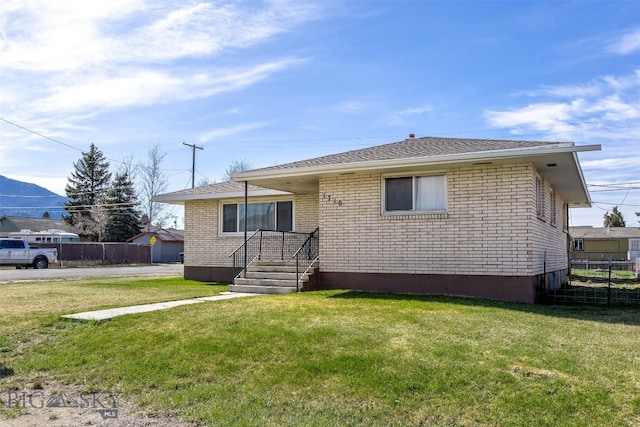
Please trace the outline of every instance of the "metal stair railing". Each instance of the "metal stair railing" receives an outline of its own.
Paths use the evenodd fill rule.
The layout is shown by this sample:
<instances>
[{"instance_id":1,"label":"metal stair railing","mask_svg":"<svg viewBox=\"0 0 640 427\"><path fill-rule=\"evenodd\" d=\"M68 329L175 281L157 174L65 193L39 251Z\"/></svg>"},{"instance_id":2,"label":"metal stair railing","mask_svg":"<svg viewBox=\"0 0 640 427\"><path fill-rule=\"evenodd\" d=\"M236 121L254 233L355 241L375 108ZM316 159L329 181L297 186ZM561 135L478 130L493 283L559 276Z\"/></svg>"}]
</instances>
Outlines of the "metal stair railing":
<instances>
[{"instance_id":1,"label":"metal stair railing","mask_svg":"<svg viewBox=\"0 0 640 427\"><path fill-rule=\"evenodd\" d=\"M309 236L305 242L300 247L291 258L295 258L296 262L296 292L299 292L299 284L301 277L308 273L308 272L315 262L319 257L319 228L316 228Z\"/></svg>"},{"instance_id":2,"label":"metal stair railing","mask_svg":"<svg viewBox=\"0 0 640 427\"><path fill-rule=\"evenodd\" d=\"M233 258L233 280L243 274L246 276L246 268L252 263L257 260L285 260L292 259L306 243L310 237L310 233L303 233L262 229L258 229L244 242L228 256ZM247 250L247 266L244 265L244 253L245 245Z\"/></svg>"}]
</instances>

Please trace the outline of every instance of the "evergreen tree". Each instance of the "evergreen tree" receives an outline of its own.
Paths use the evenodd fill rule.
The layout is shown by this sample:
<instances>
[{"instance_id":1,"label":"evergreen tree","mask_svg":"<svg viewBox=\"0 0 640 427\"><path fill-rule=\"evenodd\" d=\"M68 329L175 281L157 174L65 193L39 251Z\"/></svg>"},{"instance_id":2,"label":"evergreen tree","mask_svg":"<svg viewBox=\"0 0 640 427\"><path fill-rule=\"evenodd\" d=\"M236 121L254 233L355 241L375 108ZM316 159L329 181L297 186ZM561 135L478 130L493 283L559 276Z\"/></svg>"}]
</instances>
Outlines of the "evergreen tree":
<instances>
[{"instance_id":1,"label":"evergreen tree","mask_svg":"<svg viewBox=\"0 0 640 427\"><path fill-rule=\"evenodd\" d=\"M84 234L91 236L95 242L99 239L103 225L99 220L101 216L99 210L101 210L100 202L102 196L108 187L111 177L109 170L109 163L99 149L92 143L88 152L82 152L82 158L73 164L75 169L68 181L65 191L69 199L65 204L65 208L70 215L64 217L66 223L80 228Z\"/></svg>"},{"instance_id":2,"label":"evergreen tree","mask_svg":"<svg viewBox=\"0 0 640 427\"><path fill-rule=\"evenodd\" d=\"M619 211L617 206L614 206L611 213L607 212L604 216L604 227L625 227L626 225L622 213Z\"/></svg>"},{"instance_id":3,"label":"evergreen tree","mask_svg":"<svg viewBox=\"0 0 640 427\"><path fill-rule=\"evenodd\" d=\"M116 242L125 242L127 239L136 235L141 232L141 213L135 208L138 203L135 192L134 185L129 178L128 173L124 172L116 175L115 179L104 198L104 203L107 215L104 233L102 237L102 241Z\"/></svg>"}]
</instances>

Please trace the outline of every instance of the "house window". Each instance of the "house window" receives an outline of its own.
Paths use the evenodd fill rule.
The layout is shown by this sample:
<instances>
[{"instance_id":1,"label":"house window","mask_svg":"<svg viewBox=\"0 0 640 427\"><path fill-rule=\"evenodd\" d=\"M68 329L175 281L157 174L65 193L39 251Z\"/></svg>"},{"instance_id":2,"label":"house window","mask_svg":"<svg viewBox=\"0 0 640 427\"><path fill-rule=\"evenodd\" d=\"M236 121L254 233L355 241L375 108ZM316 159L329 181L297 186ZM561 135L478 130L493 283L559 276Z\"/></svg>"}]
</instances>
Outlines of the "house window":
<instances>
[{"instance_id":1,"label":"house window","mask_svg":"<svg viewBox=\"0 0 640 427\"><path fill-rule=\"evenodd\" d=\"M404 212L442 212L446 210L446 177L443 173L439 175L400 177L393 177L385 178L384 183L384 211L393 213Z\"/></svg>"},{"instance_id":2,"label":"house window","mask_svg":"<svg viewBox=\"0 0 640 427\"><path fill-rule=\"evenodd\" d=\"M544 198L544 187L542 179L540 177L536 177L536 212L539 219L544 219L544 211L545 207Z\"/></svg>"},{"instance_id":3,"label":"house window","mask_svg":"<svg viewBox=\"0 0 640 427\"><path fill-rule=\"evenodd\" d=\"M550 194L551 199L550 210L550 222L552 226L556 226L557 215L556 208L556 195L554 191L552 190Z\"/></svg>"},{"instance_id":4,"label":"house window","mask_svg":"<svg viewBox=\"0 0 640 427\"><path fill-rule=\"evenodd\" d=\"M573 250L576 251L584 251L584 240L582 239L574 239L573 242Z\"/></svg>"},{"instance_id":5,"label":"house window","mask_svg":"<svg viewBox=\"0 0 640 427\"><path fill-rule=\"evenodd\" d=\"M283 231L293 231L293 201L279 201L277 202L271 202L249 203L247 214L247 230L252 232L259 229ZM244 231L244 224L245 216L244 209L245 205L240 203L234 204L223 204L222 209L222 233L235 233Z\"/></svg>"}]
</instances>

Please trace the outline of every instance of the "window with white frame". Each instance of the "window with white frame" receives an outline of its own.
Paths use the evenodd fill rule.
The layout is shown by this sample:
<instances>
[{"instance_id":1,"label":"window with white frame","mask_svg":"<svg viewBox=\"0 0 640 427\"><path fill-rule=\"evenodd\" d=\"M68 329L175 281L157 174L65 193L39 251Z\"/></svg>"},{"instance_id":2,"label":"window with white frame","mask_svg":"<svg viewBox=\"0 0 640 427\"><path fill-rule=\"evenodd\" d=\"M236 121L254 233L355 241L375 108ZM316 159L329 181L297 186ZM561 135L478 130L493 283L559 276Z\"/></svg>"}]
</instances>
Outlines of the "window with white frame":
<instances>
[{"instance_id":1,"label":"window with white frame","mask_svg":"<svg viewBox=\"0 0 640 427\"><path fill-rule=\"evenodd\" d=\"M249 203L247 213L247 230L252 232L259 229L283 231L293 231L293 201L271 201L267 202ZM221 223L222 233L236 233L244 231L244 222L245 218L244 207L244 203L226 203L222 205L221 213L222 219Z\"/></svg>"},{"instance_id":2,"label":"window with white frame","mask_svg":"<svg viewBox=\"0 0 640 427\"><path fill-rule=\"evenodd\" d=\"M584 251L584 240L580 238L577 238L573 240L573 250L576 251Z\"/></svg>"},{"instance_id":3,"label":"window with white frame","mask_svg":"<svg viewBox=\"0 0 640 427\"><path fill-rule=\"evenodd\" d=\"M442 174L437 175L415 176L390 177L384 178L384 212L393 214L396 213L441 213L446 211L447 206L446 175Z\"/></svg>"}]
</instances>

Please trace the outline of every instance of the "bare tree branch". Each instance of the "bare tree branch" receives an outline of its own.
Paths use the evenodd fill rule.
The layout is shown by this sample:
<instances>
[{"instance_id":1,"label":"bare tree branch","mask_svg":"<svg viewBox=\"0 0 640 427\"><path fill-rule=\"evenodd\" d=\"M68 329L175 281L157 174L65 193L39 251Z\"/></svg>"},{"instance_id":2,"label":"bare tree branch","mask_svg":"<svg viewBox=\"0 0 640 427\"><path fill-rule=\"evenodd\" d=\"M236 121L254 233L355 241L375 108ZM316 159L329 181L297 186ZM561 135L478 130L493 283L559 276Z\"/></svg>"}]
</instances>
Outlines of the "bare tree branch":
<instances>
[{"instance_id":1,"label":"bare tree branch","mask_svg":"<svg viewBox=\"0 0 640 427\"><path fill-rule=\"evenodd\" d=\"M164 212L166 209L166 205L152 201L152 197L166 191L169 183L167 178L160 167L167 153L161 151L159 144L154 144L148 151L148 156L146 162L142 163L139 168L140 176L140 198L141 204L148 222L144 227L148 230L150 226L154 225L161 227L166 220Z\"/></svg>"},{"instance_id":2,"label":"bare tree branch","mask_svg":"<svg viewBox=\"0 0 640 427\"><path fill-rule=\"evenodd\" d=\"M242 160L234 160L225 170L221 178L224 181L231 181L232 175L239 172L243 172L249 170L253 168L253 166L245 160L241 159Z\"/></svg>"}]
</instances>

